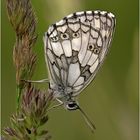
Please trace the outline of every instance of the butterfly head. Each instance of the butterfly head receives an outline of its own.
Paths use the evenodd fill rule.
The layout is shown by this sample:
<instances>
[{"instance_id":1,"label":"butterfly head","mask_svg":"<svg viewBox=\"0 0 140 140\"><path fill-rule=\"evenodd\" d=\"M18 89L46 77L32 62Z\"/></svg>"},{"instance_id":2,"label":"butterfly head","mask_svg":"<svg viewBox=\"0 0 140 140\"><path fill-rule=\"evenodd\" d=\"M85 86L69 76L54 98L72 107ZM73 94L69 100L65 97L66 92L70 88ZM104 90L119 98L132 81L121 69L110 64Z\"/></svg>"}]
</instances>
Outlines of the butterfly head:
<instances>
[{"instance_id":1,"label":"butterfly head","mask_svg":"<svg viewBox=\"0 0 140 140\"><path fill-rule=\"evenodd\" d=\"M70 110L75 110L79 109L78 103L75 101L69 101L64 104L64 105L66 109L72 111Z\"/></svg>"}]
</instances>

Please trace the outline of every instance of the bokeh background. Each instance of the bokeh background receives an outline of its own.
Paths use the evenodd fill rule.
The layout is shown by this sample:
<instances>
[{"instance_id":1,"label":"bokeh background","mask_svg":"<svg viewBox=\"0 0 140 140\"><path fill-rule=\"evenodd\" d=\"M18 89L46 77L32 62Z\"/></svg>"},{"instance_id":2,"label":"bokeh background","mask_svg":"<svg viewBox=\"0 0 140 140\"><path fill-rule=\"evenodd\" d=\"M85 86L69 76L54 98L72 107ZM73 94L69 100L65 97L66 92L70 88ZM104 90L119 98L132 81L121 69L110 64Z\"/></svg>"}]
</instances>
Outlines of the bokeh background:
<instances>
[{"instance_id":1,"label":"bokeh background","mask_svg":"<svg viewBox=\"0 0 140 140\"><path fill-rule=\"evenodd\" d=\"M39 35L35 50L38 56L38 62L35 73L33 78L34 80L46 78L47 76L47 71L44 59L44 54L42 37L49 25L59 20L65 16L76 11L91 10L97 10L97 9L110 11L115 14L117 20L116 29L110 52L101 69L98 73L95 79L82 93L79 97L80 104L94 122L97 128L94 134L92 134L86 125L79 111L70 112L61 107L58 109L54 110L49 113L49 120L47 126L46 126L52 136L52 140L75 140L79 139L84 140L138 140L138 38L138 0L129 1L127 0L60 0L32 0L33 6L36 12L38 19L37 31ZM1 46L2 64L2 94L1 99L2 108L1 112L2 122L2 128L10 124L9 116L16 111L16 100L17 96L15 90L15 71L12 60L12 50L15 39L15 35L11 26L7 18L5 5L5 1L2 0L2 9L1 13L2 19L2 34L1 38L2 42ZM42 85L42 87L47 89L47 85Z\"/></svg>"}]
</instances>

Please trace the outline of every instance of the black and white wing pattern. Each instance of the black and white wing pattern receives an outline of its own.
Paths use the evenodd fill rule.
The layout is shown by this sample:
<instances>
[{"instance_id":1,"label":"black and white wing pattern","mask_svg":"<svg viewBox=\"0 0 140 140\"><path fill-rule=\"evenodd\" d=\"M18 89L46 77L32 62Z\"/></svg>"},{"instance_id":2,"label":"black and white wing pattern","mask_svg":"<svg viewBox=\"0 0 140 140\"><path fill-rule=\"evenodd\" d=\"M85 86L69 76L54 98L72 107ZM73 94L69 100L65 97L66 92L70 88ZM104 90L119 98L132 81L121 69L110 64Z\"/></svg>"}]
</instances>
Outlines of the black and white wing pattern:
<instances>
[{"instance_id":1,"label":"black and white wing pattern","mask_svg":"<svg viewBox=\"0 0 140 140\"><path fill-rule=\"evenodd\" d=\"M114 31L115 25L115 16L111 13L103 11L87 11L85 12L78 12L69 15L58 22L49 27L48 32L45 33L44 41L45 45L45 55L47 63L49 68L50 86L51 89L56 89L59 85L63 88L65 92L71 92L73 97L77 95L93 80L97 72L104 60L107 53L108 52Z\"/></svg>"}]
</instances>

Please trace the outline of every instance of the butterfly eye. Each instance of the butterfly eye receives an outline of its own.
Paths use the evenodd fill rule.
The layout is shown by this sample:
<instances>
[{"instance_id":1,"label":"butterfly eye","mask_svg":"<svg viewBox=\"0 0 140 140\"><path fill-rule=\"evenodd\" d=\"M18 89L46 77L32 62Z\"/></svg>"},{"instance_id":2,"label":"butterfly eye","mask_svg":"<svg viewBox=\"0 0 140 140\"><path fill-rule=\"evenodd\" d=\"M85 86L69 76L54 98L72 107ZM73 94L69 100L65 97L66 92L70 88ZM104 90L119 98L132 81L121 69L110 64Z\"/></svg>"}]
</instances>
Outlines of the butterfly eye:
<instances>
[{"instance_id":1,"label":"butterfly eye","mask_svg":"<svg viewBox=\"0 0 140 140\"><path fill-rule=\"evenodd\" d=\"M80 35L78 32L77 33L73 33L73 37L76 38L78 38Z\"/></svg>"},{"instance_id":2,"label":"butterfly eye","mask_svg":"<svg viewBox=\"0 0 140 140\"><path fill-rule=\"evenodd\" d=\"M57 42L59 40L58 36L55 36L50 38L52 42Z\"/></svg>"},{"instance_id":3,"label":"butterfly eye","mask_svg":"<svg viewBox=\"0 0 140 140\"><path fill-rule=\"evenodd\" d=\"M88 49L92 51L94 50L94 45L93 44L89 44Z\"/></svg>"},{"instance_id":4,"label":"butterfly eye","mask_svg":"<svg viewBox=\"0 0 140 140\"><path fill-rule=\"evenodd\" d=\"M94 54L99 54L100 53L100 49L99 48L95 48L93 51Z\"/></svg>"},{"instance_id":5,"label":"butterfly eye","mask_svg":"<svg viewBox=\"0 0 140 140\"><path fill-rule=\"evenodd\" d=\"M61 39L64 40L69 39L69 35L67 33L63 33L62 35L61 33Z\"/></svg>"},{"instance_id":6,"label":"butterfly eye","mask_svg":"<svg viewBox=\"0 0 140 140\"><path fill-rule=\"evenodd\" d=\"M68 110L75 110L79 108L77 104L78 103L72 102L71 102L67 104L66 107Z\"/></svg>"}]
</instances>

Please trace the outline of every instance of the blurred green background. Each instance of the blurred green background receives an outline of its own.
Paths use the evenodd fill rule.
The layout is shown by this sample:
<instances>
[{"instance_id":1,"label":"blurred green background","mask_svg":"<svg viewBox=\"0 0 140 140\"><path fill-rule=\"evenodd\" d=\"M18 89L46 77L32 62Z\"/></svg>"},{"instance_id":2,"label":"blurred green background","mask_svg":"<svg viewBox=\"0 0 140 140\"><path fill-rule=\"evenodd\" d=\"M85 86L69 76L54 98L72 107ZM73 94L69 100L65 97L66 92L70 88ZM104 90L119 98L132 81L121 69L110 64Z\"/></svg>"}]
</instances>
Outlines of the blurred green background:
<instances>
[{"instance_id":1,"label":"blurred green background","mask_svg":"<svg viewBox=\"0 0 140 140\"><path fill-rule=\"evenodd\" d=\"M80 104L94 122L97 128L94 135L92 134L86 125L79 111L70 112L61 107L58 109L54 110L49 113L49 121L47 125L47 128L52 136L52 140L75 140L79 139L84 140L138 140L138 38L138 0L129 1L127 0L60 0L32 0L33 6L36 12L38 19L37 31L39 35L35 50L38 56L38 62L35 73L33 78L34 80L46 78L47 76L47 70L45 64L42 36L47 29L49 25L59 20L65 16L76 11L91 10L97 10L97 9L110 11L115 14L117 20L116 29L110 52L101 69L98 73L95 79L82 93L79 97ZM11 26L7 18L5 5L5 1L2 0L2 9L1 13L2 19L2 38L1 36L2 44L2 92L2 128L10 124L10 120L9 119L10 115L16 111L16 98L17 96L15 90L15 71L12 60L12 51L15 39L15 35ZM47 85L43 85L42 88L47 88Z\"/></svg>"}]
</instances>

